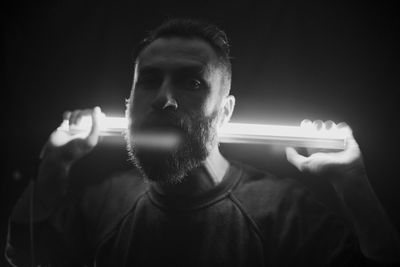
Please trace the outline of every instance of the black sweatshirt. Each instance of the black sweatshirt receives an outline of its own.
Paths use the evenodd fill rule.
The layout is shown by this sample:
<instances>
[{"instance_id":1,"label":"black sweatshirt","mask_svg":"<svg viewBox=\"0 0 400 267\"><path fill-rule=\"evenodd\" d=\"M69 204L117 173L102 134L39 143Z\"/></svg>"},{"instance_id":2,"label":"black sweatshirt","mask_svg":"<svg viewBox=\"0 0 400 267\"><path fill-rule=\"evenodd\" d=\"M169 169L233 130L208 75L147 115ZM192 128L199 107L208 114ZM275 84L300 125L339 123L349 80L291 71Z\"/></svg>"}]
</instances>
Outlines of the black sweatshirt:
<instances>
[{"instance_id":1,"label":"black sweatshirt","mask_svg":"<svg viewBox=\"0 0 400 267\"><path fill-rule=\"evenodd\" d=\"M35 259L37 264L52 264L56 266L79 266L83 265L96 266L358 266L364 262L355 235L341 220L313 198L309 191L291 179L282 179L239 163L233 162L222 182L210 190L195 196L177 198L162 194L132 171L108 179L100 185L88 189L79 199L75 196L68 198L46 219L35 224ZM10 222L9 238L6 253L10 261L17 265L29 264L30 257L29 246L29 226Z\"/></svg>"}]
</instances>

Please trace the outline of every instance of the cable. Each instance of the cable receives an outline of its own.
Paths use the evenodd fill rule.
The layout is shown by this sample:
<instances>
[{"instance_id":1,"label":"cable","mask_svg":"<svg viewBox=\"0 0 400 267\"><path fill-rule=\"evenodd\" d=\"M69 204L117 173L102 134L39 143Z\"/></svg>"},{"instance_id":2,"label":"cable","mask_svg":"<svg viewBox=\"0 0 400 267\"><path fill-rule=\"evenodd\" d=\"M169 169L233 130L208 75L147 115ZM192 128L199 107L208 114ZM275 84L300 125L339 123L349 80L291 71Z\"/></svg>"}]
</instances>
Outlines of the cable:
<instances>
[{"instance_id":1,"label":"cable","mask_svg":"<svg viewBox=\"0 0 400 267\"><path fill-rule=\"evenodd\" d=\"M35 244L34 225L34 212L35 198L36 186L36 182L35 178L31 178L31 183L30 198L29 217L29 222L30 242L30 247L31 265L32 267L36 266L35 263L35 247L34 242Z\"/></svg>"},{"instance_id":2,"label":"cable","mask_svg":"<svg viewBox=\"0 0 400 267\"><path fill-rule=\"evenodd\" d=\"M39 173L40 163L41 165L42 159L42 152L39 157L37 159L35 163L34 170L33 174L30 179L31 187L30 193L29 214L29 232L30 254L30 258L31 266L34 267L36 266L35 243L35 229L34 220L35 216L36 194L36 187L37 177Z\"/></svg>"}]
</instances>

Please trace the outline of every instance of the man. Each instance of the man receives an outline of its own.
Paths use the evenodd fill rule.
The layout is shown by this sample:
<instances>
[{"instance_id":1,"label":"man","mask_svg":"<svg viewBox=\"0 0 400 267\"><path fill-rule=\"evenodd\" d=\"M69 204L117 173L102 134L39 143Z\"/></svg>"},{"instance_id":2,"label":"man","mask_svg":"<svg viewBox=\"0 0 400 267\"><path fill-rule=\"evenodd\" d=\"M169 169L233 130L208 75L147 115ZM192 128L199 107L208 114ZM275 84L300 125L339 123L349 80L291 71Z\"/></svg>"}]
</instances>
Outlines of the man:
<instances>
[{"instance_id":1,"label":"man","mask_svg":"<svg viewBox=\"0 0 400 267\"><path fill-rule=\"evenodd\" d=\"M398 234L388 219L368 182L360 150L348 126L342 124L324 123L322 127L338 127L348 134L348 145L344 151L335 153L315 153L305 158L290 147L286 151L288 160L300 170L329 179L343 203L355 228L356 236L334 215L313 199L310 193L292 180L278 178L240 163L227 160L219 151L217 129L230 120L236 99L230 94L231 70L228 41L223 31L212 25L190 20L177 19L166 22L149 35L136 50L133 85L126 112L129 123L126 139L130 158L136 167L133 171L112 177L100 185L89 188L79 198L69 190L69 170L74 163L93 149L98 144L100 109L73 111L65 114L71 125L78 124L82 116L91 114L93 122L91 132L84 138L55 130L42 152L42 159L36 184L36 199L31 218L29 211L31 185L18 202L11 217L8 243L6 254L11 263L22 266L32 264L119 266L353 266L369 263L389 264L399 262L400 248ZM164 149L141 144L139 137L147 134L170 135L176 137L177 142ZM29 244L29 237L33 232L34 236ZM29 221L34 231L29 231Z\"/></svg>"}]
</instances>

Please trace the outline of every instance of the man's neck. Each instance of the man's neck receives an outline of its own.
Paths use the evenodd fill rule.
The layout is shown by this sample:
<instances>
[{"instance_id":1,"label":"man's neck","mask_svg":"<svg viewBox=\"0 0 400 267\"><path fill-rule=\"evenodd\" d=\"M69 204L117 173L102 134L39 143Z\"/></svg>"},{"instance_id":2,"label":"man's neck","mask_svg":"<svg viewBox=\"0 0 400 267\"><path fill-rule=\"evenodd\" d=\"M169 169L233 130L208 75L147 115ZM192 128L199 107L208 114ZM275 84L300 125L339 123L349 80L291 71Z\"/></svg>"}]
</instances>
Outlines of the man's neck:
<instances>
[{"instance_id":1,"label":"man's neck","mask_svg":"<svg viewBox=\"0 0 400 267\"><path fill-rule=\"evenodd\" d=\"M226 173L229 168L229 163L221 154L217 146L199 167L191 171L184 179L181 183L173 185L164 185L162 186L158 184L155 185L159 190L166 194L171 195L192 195L192 196L200 194L214 187L220 183L223 179Z\"/></svg>"}]
</instances>

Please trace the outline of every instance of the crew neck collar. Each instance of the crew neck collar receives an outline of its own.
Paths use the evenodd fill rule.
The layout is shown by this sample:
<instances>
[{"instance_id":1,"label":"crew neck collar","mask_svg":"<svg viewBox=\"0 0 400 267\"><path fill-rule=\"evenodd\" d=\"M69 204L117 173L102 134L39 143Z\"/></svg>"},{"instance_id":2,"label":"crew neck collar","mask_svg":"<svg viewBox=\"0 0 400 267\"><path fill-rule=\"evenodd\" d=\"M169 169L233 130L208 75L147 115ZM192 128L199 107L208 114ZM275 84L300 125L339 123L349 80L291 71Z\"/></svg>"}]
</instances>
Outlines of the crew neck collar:
<instances>
[{"instance_id":1,"label":"crew neck collar","mask_svg":"<svg viewBox=\"0 0 400 267\"><path fill-rule=\"evenodd\" d=\"M176 195L170 195L164 192L158 188L154 185L150 185L149 189L148 194L152 202L157 206L163 209L173 210L178 211L188 211L202 208L212 204L223 198L233 189L240 179L242 173L242 169L237 165L231 162L230 166L224 176L221 182L208 190L197 194L193 196L183 195L184 196Z\"/></svg>"}]
</instances>

